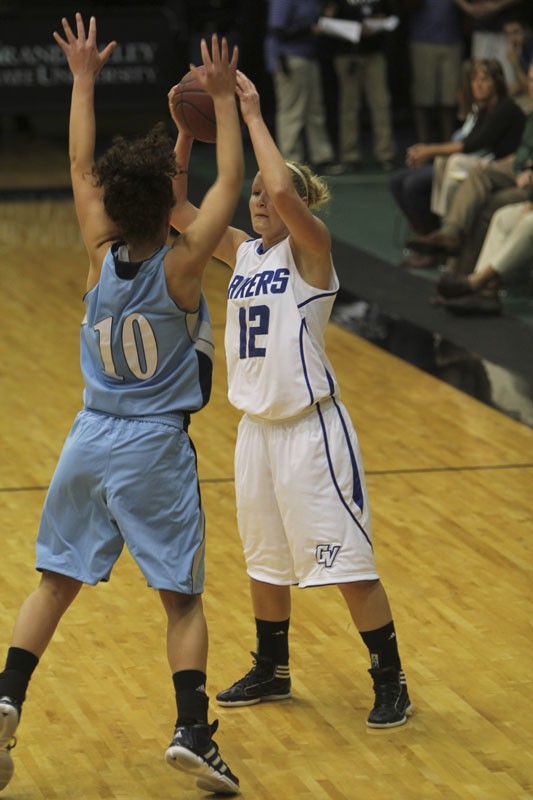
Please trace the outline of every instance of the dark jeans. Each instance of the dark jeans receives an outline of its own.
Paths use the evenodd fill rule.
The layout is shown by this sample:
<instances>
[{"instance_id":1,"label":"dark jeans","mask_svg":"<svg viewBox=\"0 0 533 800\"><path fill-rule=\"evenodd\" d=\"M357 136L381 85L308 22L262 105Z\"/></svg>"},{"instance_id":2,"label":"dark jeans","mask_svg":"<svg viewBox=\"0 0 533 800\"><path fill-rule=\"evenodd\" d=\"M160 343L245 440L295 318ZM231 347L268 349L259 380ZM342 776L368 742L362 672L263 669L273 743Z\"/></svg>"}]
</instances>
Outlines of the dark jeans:
<instances>
[{"instance_id":1,"label":"dark jeans","mask_svg":"<svg viewBox=\"0 0 533 800\"><path fill-rule=\"evenodd\" d=\"M415 234L425 234L439 227L439 218L431 212L431 192L433 173L433 167L431 163L418 168L405 167L398 170L392 175L389 185L392 194L396 202L408 220Z\"/></svg>"}]
</instances>

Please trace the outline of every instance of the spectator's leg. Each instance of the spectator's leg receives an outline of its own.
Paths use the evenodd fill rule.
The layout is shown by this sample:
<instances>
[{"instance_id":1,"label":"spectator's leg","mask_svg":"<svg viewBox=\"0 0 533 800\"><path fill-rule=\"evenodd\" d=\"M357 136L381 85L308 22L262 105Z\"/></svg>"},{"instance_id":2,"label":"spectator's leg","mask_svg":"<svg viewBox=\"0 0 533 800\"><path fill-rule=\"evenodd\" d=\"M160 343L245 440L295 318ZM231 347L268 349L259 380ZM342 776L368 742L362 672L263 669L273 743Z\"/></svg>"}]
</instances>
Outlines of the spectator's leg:
<instances>
[{"instance_id":1,"label":"spectator's leg","mask_svg":"<svg viewBox=\"0 0 533 800\"><path fill-rule=\"evenodd\" d=\"M280 150L286 159L297 161L304 161L304 151L303 132L305 120L307 97L306 60L299 58L287 58L286 63L287 73L279 66L273 74L276 106L276 139Z\"/></svg>"},{"instance_id":2,"label":"spectator's leg","mask_svg":"<svg viewBox=\"0 0 533 800\"><path fill-rule=\"evenodd\" d=\"M501 189L508 188L514 185L514 177L510 174L490 167L483 170L472 171L468 177L460 186L455 194L451 207L445 217L441 230L447 236L456 238L460 237L464 239L469 238L474 228L478 223L493 194ZM488 223L483 234L484 239Z\"/></svg>"},{"instance_id":3,"label":"spectator's leg","mask_svg":"<svg viewBox=\"0 0 533 800\"><path fill-rule=\"evenodd\" d=\"M329 136L326 123L326 116L320 67L318 61L308 61L305 73L305 92L307 99L305 115L305 133L308 149L308 156L311 163L317 165L333 161L335 154Z\"/></svg>"},{"instance_id":4,"label":"spectator's leg","mask_svg":"<svg viewBox=\"0 0 533 800\"><path fill-rule=\"evenodd\" d=\"M478 215L471 229L471 233L467 238L461 254L459 271L463 274L471 271L479 256L494 213L499 209L509 204L522 202L528 199L529 191L513 186L501 189L492 193Z\"/></svg>"},{"instance_id":5,"label":"spectator's leg","mask_svg":"<svg viewBox=\"0 0 533 800\"><path fill-rule=\"evenodd\" d=\"M427 165L418 169L406 167L395 172L392 176L389 184L393 197L407 218L413 230L420 235L428 233L438 227L438 218L431 213L430 204L432 177L432 165Z\"/></svg>"},{"instance_id":6,"label":"spectator's leg","mask_svg":"<svg viewBox=\"0 0 533 800\"><path fill-rule=\"evenodd\" d=\"M339 130L340 159L344 162L357 163L361 162L362 156L360 145L360 133L361 79L361 66L358 59L350 55L342 54L335 57L335 68L338 80Z\"/></svg>"},{"instance_id":7,"label":"spectator's leg","mask_svg":"<svg viewBox=\"0 0 533 800\"><path fill-rule=\"evenodd\" d=\"M495 218L499 218L500 226L504 232L502 246L489 263L498 274L502 283L507 283L512 277L523 270L533 270L533 211L524 212L524 204L520 203L506 206L495 213Z\"/></svg>"},{"instance_id":8,"label":"spectator's leg","mask_svg":"<svg viewBox=\"0 0 533 800\"><path fill-rule=\"evenodd\" d=\"M391 118L391 102L388 82L386 58L382 52L365 56L364 72L363 74L365 95L370 112L373 132L373 148L376 159L382 164L393 161L396 154Z\"/></svg>"},{"instance_id":9,"label":"spectator's leg","mask_svg":"<svg viewBox=\"0 0 533 800\"><path fill-rule=\"evenodd\" d=\"M493 265L506 245L513 233L523 212L524 203L506 205L494 213L479 256L475 265L474 272L479 273L488 266Z\"/></svg>"}]
</instances>

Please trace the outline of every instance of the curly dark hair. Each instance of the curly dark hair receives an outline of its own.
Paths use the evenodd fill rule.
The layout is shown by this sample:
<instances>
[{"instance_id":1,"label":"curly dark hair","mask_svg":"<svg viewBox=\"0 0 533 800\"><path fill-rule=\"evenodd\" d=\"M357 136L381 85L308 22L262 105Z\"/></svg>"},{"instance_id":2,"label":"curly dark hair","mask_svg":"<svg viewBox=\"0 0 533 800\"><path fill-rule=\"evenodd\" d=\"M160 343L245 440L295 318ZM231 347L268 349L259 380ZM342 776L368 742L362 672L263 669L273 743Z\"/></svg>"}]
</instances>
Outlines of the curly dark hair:
<instances>
[{"instance_id":1,"label":"curly dark hair","mask_svg":"<svg viewBox=\"0 0 533 800\"><path fill-rule=\"evenodd\" d=\"M98 186L104 189L103 201L106 212L118 227L121 236L127 242L147 241L157 237L174 204L172 179L176 173L176 163L171 141L167 134L163 123L158 123L149 133L130 142L121 136L116 137L107 151L96 161L92 172Z\"/></svg>"}]
</instances>

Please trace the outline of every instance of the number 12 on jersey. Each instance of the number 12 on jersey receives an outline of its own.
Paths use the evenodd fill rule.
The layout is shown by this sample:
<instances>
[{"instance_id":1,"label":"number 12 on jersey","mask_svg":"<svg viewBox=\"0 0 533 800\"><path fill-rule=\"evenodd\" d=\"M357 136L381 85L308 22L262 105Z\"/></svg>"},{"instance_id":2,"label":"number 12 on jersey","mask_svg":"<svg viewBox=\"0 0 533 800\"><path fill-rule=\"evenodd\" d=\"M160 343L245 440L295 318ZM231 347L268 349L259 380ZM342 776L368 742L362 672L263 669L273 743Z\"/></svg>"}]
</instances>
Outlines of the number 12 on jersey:
<instances>
[{"instance_id":1,"label":"number 12 on jersey","mask_svg":"<svg viewBox=\"0 0 533 800\"><path fill-rule=\"evenodd\" d=\"M270 313L269 306L256 305L246 308L242 306L239 310L240 342L239 355L241 359L253 357L264 357L266 353L266 348L256 346L256 336L268 334Z\"/></svg>"}]
</instances>

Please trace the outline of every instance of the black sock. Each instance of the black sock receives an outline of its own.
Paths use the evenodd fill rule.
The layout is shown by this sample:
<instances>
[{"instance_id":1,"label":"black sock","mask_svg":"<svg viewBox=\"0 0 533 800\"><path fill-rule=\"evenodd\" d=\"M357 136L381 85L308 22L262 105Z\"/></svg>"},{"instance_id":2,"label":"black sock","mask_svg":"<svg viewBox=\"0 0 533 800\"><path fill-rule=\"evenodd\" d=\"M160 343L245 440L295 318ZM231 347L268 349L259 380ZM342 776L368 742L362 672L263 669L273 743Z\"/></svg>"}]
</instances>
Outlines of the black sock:
<instances>
[{"instance_id":1,"label":"black sock","mask_svg":"<svg viewBox=\"0 0 533 800\"><path fill-rule=\"evenodd\" d=\"M7 696L21 704L24 702L27 688L33 673L38 664L39 660L37 656L30 652L24 649L11 646L8 650L4 671L0 675L0 696Z\"/></svg>"},{"instance_id":2,"label":"black sock","mask_svg":"<svg viewBox=\"0 0 533 800\"><path fill-rule=\"evenodd\" d=\"M397 670L401 670L401 663L398 651L397 641L393 620L391 622L380 628L371 631L359 632L369 651L371 664L372 669L383 669L388 667L392 667Z\"/></svg>"},{"instance_id":3,"label":"black sock","mask_svg":"<svg viewBox=\"0 0 533 800\"><path fill-rule=\"evenodd\" d=\"M265 621L256 618L257 650L258 655L272 660L274 664L278 665L287 666L289 662L289 646L288 641L289 619L279 622Z\"/></svg>"},{"instance_id":4,"label":"black sock","mask_svg":"<svg viewBox=\"0 0 533 800\"><path fill-rule=\"evenodd\" d=\"M209 700L205 690L206 680L206 674L196 670L182 670L173 674L172 678L175 690L177 710L177 718L176 725L206 724Z\"/></svg>"}]
</instances>

